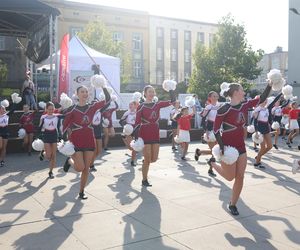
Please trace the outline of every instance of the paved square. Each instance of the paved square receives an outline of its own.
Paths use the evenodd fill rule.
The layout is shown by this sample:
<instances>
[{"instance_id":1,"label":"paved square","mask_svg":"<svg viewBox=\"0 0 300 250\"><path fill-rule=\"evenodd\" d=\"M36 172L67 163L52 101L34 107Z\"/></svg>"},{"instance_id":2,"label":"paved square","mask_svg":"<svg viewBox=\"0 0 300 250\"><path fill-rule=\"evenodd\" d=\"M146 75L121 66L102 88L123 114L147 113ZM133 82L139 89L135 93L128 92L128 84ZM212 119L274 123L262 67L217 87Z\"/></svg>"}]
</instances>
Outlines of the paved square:
<instances>
[{"instance_id":1,"label":"paved square","mask_svg":"<svg viewBox=\"0 0 300 250\"><path fill-rule=\"evenodd\" d=\"M300 174L294 175L290 172L293 159L300 158L298 149L289 149L281 143L279 151L273 149L262 159L267 168L263 170L255 169L253 165L254 151L248 149L248 166L246 171L244 188L238 206L240 215L234 218L227 212L226 207L230 198L232 184L221 177L211 178L207 173L206 156L201 156L198 163L193 160L193 153L197 145L204 149L206 145L193 143L189 148L188 162L182 162L178 154L172 153L170 145L162 145L160 151L160 159L151 167L149 175L153 187L147 189L141 188L141 157L136 167L131 168L126 149L114 149L96 161L97 172L90 174L89 183L86 189L88 200L82 201L77 199L80 175L73 170L66 174L61 169L65 158L60 154L58 158L58 166L54 171L55 179L51 180L47 179L47 162L40 162L36 153L30 157L24 154L8 155L6 160L7 166L0 169L0 249L116 249L136 250L215 249L300 249Z\"/></svg>"}]
</instances>

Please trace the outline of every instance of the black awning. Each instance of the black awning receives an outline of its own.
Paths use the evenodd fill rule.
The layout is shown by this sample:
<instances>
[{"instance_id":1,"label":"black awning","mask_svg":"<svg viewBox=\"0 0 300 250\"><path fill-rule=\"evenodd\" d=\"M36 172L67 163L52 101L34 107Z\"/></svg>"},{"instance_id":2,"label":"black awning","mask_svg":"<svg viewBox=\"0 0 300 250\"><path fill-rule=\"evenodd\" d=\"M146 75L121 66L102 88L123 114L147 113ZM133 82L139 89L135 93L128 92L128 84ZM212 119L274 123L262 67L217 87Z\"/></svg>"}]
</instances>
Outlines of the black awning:
<instances>
[{"instance_id":1,"label":"black awning","mask_svg":"<svg viewBox=\"0 0 300 250\"><path fill-rule=\"evenodd\" d=\"M33 29L33 27L40 23L51 15L56 16L60 14L59 10L37 0L0 0L0 35L14 36L23 37L27 37L28 33Z\"/></svg>"}]
</instances>

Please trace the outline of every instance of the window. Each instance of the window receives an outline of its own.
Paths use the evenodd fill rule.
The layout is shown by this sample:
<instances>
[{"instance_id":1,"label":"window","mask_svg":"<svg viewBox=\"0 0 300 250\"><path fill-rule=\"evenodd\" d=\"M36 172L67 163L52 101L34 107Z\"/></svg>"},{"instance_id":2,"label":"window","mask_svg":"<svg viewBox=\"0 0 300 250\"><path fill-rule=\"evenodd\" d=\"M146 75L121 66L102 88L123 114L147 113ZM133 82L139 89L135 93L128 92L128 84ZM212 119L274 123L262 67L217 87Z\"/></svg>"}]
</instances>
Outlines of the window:
<instances>
[{"instance_id":1,"label":"window","mask_svg":"<svg viewBox=\"0 0 300 250\"><path fill-rule=\"evenodd\" d=\"M136 50L141 50L142 40L142 35L138 33L134 33L133 36L133 49Z\"/></svg>"},{"instance_id":2,"label":"window","mask_svg":"<svg viewBox=\"0 0 300 250\"><path fill-rule=\"evenodd\" d=\"M5 37L1 36L0 37L0 50L5 50Z\"/></svg>"},{"instance_id":3,"label":"window","mask_svg":"<svg viewBox=\"0 0 300 250\"><path fill-rule=\"evenodd\" d=\"M184 80L186 85L190 84L189 83L190 74L187 72L185 72Z\"/></svg>"},{"instance_id":4,"label":"window","mask_svg":"<svg viewBox=\"0 0 300 250\"><path fill-rule=\"evenodd\" d=\"M157 84L162 84L163 80L163 72L161 70L157 70L157 73L156 78Z\"/></svg>"},{"instance_id":5,"label":"window","mask_svg":"<svg viewBox=\"0 0 300 250\"><path fill-rule=\"evenodd\" d=\"M185 50L184 56L186 64L187 63L191 62L190 61L190 51L189 50Z\"/></svg>"},{"instance_id":6,"label":"window","mask_svg":"<svg viewBox=\"0 0 300 250\"><path fill-rule=\"evenodd\" d=\"M163 52L162 48L157 48L157 61L162 61L163 59Z\"/></svg>"},{"instance_id":7,"label":"window","mask_svg":"<svg viewBox=\"0 0 300 250\"><path fill-rule=\"evenodd\" d=\"M164 32L163 28L159 27L157 29L157 37L159 38L163 38L164 34Z\"/></svg>"},{"instance_id":8,"label":"window","mask_svg":"<svg viewBox=\"0 0 300 250\"><path fill-rule=\"evenodd\" d=\"M119 42L123 40L123 34L120 32L114 32L113 35L113 39L115 42Z\"/></svg>"},{"instance_id":9,"label":"window","mask_svg":"<svg viewBox=\"0 0 300 250\"><path fill-rule=\"evenodd\" d=\"M171 79L176 81L177 79L177 72L173 71L171 73Z\"/></svg>"},{"instance_id":10,"label":"window","mask_svg":"<svg viewBox=\"0 0 300 250\"><path fill-rule=\"evenodd\" d=\"M215 38L215 34L211 33L209 35L209 43L211 46Z\"/></svg>"},{"instance_id":11,"label":"window","mask_svg":"<svg viewBox=\"0 0 300 250\"><path fill-rule=\"evenodd\" d=\"M189 31L185 31L184 33L185 41L190 41L191 39L191 32Z\"/></svg>"},{"instance_id":12,"label":"window","mask_svg":"<svg viewBox=\"0 0 300 250\"><path fill-rule=\"evenodd\" d=\"M73 36L78 34L79 33L83 31L83 28L81 27L71 27L70 30L71 37L73 37Z\"/></svg>"},{"instance_id":13,"label":"window","mask_svg":"<svg viewBox=\"0 0 300 250\"><path fill-rule=\"evenodd\" d=\"M198 32L198 42L202 43L203 45L205 41L205 37L204 32Z\"/></svg>"},{"instance_id":14,"label":"window","mask_svg":"<svg viewBox=\"0 0 300 250\"><path fill-rule=\"evenodd\" d=\"M138 61L135 61L134 64L134 78L140 78L142 75L142 63Z\"/></svg>"},{"instance_id":15,"label":"window","mask_svg":"<svg viewBox=\"0 0 300 250\"><path fill-rule=\"evenodd\" d=\"M171 39L177 39L177 30L173 29L171 31Z\"/></svg>"},{"instance_id":16,"label":"window","mask_svg":"<svg viewBox=\"0 0 300 250\"><path fill-rule=\"evenodd\" d=\"M172 49L171 52L171 60L172 62L176 62L177 60L177 49Z\"/></svg>"}]
</instances>

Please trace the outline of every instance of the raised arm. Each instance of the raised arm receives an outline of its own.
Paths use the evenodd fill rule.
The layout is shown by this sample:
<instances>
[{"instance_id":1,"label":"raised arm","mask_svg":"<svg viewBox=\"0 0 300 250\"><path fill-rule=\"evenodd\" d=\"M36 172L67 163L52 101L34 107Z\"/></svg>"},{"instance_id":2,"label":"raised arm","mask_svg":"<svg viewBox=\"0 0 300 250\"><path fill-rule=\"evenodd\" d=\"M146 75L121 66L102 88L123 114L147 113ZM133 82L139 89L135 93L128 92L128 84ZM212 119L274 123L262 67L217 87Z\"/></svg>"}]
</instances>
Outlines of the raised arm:
<instances>
[{"instance_id":1,"label":"raised arm","mask_svg":"<svg viewBox=\"0 0 300 250\"><path fill-rule=\"evenodd\" d=\"M267 107L270 113L271 113L271 111L275 104L280 98L282 95L282 93L281 93L277 95L274 99L268 106L269 107Z\"/></svg>"}]
</instances>

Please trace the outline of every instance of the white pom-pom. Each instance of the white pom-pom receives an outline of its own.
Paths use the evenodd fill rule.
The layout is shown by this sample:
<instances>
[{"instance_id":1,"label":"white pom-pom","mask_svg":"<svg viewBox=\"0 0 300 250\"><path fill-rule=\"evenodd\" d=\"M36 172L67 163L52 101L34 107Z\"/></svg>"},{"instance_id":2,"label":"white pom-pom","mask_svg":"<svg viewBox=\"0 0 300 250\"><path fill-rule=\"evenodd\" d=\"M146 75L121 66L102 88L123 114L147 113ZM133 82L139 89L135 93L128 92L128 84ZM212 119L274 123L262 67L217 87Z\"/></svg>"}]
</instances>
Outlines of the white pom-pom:
<instances>
[{"instance_id":1,"label":"white pom-pom","mask_svg":"<svg viewBox=\"0 0 300 250\"><path fill-rule=\"evenodd\" d=\"M46 103L42 101L38 103L38 104L41 109L45 109L46 107Z\"/></svg>"},{"instance_id":2,"label":"white pom-pom","mask_svg":"<svg viewBox=\"0 0 300 250\"><path fill-rule=\"evenodd\" d=\"M18 130L18 137L22 139L26 136L26 132L25 129L22 128Z\"/></svg>"},{"instance_id":3,"label":"white pom-pom","mask_svg":"<svg viewBox=\"0 0 300 250\"><path fill-rule=\"evenodd\" d=\"M142 97L142 94L139 92L134 92L133 95L132 99L137 102L139 102Z\"/></svg>"},{"instance_id":4,"label":"white pom-pom","mask_svg":"<svg viewBox=\"0 0 300 250\"><path fill-rule=\"evenodd\" d=\"M286 124L285 127L286 130L289 130L289 124Z\"/></svg>"},{"instance_id":5,"label":"white pom-pom","mask_svg":"<svg viewBox=\"0 0 300 250\"><path fill-rule=\"evenodd\" d=\"M44 143L43 141L39 139L35 139L32 143L32 148L36 151L40 151L44 150Z\"/></svg>"},{"instance_id":6,"label":"white pom-pom","mask_svg":"<svg viewBox=\"0 0 300 250\"><path fill-rule=\"evenodd\" d=\"M285 84L285 80L282 77L280 70L274 69L272 69L267 75L268 80L271 81L273 91L280 91Z\"/></svg>"},{"instance_id":7,"label":"white pom-pom","mask_svg":"<svg viewBox=\"0 0 300 250\"><path fill-rule=\"evenodd\" d=\"M15 99L14 103L18 104L22 101L22 97L18 96L15 98Z\"/></svg>"},{"instance_id":8,"label":"white pom-pom","mask_svg":"<svg viewBox=\"0 0 300 250\"><path fill-rule=\"evenodd\" d=\"M293 87L289 85L287 85L283 87L282 90L282 94L286 96L289 96L293 94Z\"/></svg>"},{"instance_id":9,"label":"white pom-pom","mask_svg":"<svg viewBox=\"0 0 300 250\"><path fill-rule=\"evenodd\" d=\"M254 133L252 136L252 139L254 143L259 144L261 144L262 143L264 139L262 134L260 132L256 132L258 133Z\"/></svg>"},{"instance_id":10,"label":"white pom-pom","mask_svg":"<svg viewBox=\"0 0 300 250\"><path fill-rule=\"evenodd\" d=\"M107 82L106 78L102 75L95 74L97 75L93 75L90 80L91 84L94 88L101 88L105 87Z\"/></svg>"},{"instance_id":11,"label":"white pom-pom","mask_svg":"<svg viewBox=\"0 0 300 250\"><path fill-rule=\"evenodd\" d=\"M247 126L247 132L251 134L253 134L255 132L255 128L254 125L251 125Z\"/></svg>"},{"instance_id":12,"label":"white pom-pom","mask_svg":"<svg viewBox=\"0 0 300 250\"><path fill-rule=\"evenodd\" d=\"M113 101L117 101L118 99L118 97L114 94L111 95L111 100Z\"/></svg>"},{"instance_id":13,"label":"white pom-pom","mask_svg":"<svg viewBox=\"0 0 300 250\"><path fill-rule=\"evenodd\" d=\"M66 109L72 106L73 104L73 102L71 98L69 97L64 93L62 93L60 97L60 104L62 108L62 109Z\"/></svg>"},{"instance_id":14,"label":"white pom-pom","mask_svg":"<svg viewBox=\"0 0 300 250\"><path fill-rule=\"evenodd\" d=\"M194 106L195 106L195 98L191 96L189 96L185 98L185 105L186 107L190 107L190 108Z\"/></svg>"},{"instance_id":15,"label":"white pom-pom","mask_svg":"<svg viewBox=\"0 0 300 250\"><path fill-rule=\"evenodd\" d=\"M124 134L128 136L132 134L133 133L133 129L134 129L132 125L128 124L126 124L123 129L123 134Z\"/></svg>"},{"instance_id":16,"label":"white pom-pom","mask_svg":"<svg viewBox=\"0 0 300 250\"><path fill-rule=\"evenodd\" d=\"M291 101L293 101L297 100L298 97L297 96L293 96L291 99Z\"/></svg>"},{"instance_id":17,"label":"white pom-pom","mask_svg":"<svg viewBox=\"0 0 300 250\"><path fill-rule=\"evenodd\" d=\"M74 146L72 142L68 141L64 142L62 139L57 145L58 151L62 154L66 156L72 156L75 152Z\"/></svg>"},{"instance_id":18,"label":"white pom-pom","mask_svg":"<svg viewBox=\"0 0 300 250\"><path fill-rule=\"evenodd\" d=\"M110 87L108 87L106 88L109 94L112 95L113 91L114 90Z\"/></svg>"},{"instance_id":19,"label":"white pom-pom","mask_svg":"<svg viewBox=\"0 0 300 250\"><path fill-rule=\"evenodd\" d=\"M177 82L173 80L164 80L163 84L162 85L163 89L168 92L171 90L175 90L176 88Z\"/></svg>"},{"instance_id":20,"label":"white pom-pom","mask_svg":"<svg viewBox=\"0 0 300 250\"><path fill-rule=\"evenodd\" d=\"M105 129L106 128L109 126L109 120L105 118L104 120L103 118L102 125Z\"/></svg>"},{"instance_id":21,"label":"white pom-pom","mask_svg":"<svg viewBox=\"0 0 300 250\"><path fill-rule=\"evenodd\" d=\"M284 95L284 99L287 100L292 100L294 97L292 94L290 95Z\"/></svg>"},{"instance_id":22,"label":"white pom-pom","mask_svg":"<svg viewBox=\"0 0 300 250\"><path fill-rule=\"evenodd\" d=\"M9 107L9 101L5 99L6 100L1 101L1 106L5 107L5 108Z\"/></svg>"},{"instance_id":23,"label":"white pom-pom","mask_svg":"<svg viewBox=\"0 0 300 250\"><path fill-rule=\"evenodd\" d=\"M22 100L22 99L19 95L18 93L15 93L11 94L11 96L12 102L17 104L21 102Z\"/></svg>"},{"instance_id":24,"label":"white pom-pom","mask_svg":"<svg viewBox=\"0 0 300 250\"><path fill-rule=\"evenodd\" d=\"M220 90L220 95L223 96L224 96L224 92L228 91L230 86L230 83L224 82L220 85L221 92Z\"/></svg>"},{"instance_id":25,"label":"white pom-pom","mask_svg":"<svg viewBox=\"0 0 300 250\"><path fill-rule=\"evenodd\" d=\"M158 97L156 96L154 96L152 101L155 103L158 102Z\"/></svg>"},{"instance_id":26,"label":"white pom-pom","mask_svg":"<svg viewBox=\"0 0 300 250\"><path fill-rule=\"evenodd\" d=\"M180 144L181 142L181 141L178 135L177 134L174 138L175 143Z\"/></svg>"},{"instance_id":27,"label":"white pom-pom","mask_svg":"<svg viewBox=\"0 0 300 250\"><path fill-rule=\"evenodd\" d=\"M144 146L144 142L142 138L139 138L136 140L131 141L130 145L133 150L137 152L139 152L143 150Z\"/></svg>"},{"instance_id":28,"label":"white pom-pom","mask_svg":"<svg viewBox=\"0 0 300 250\"><path fill-rule=\"evenodd\" d=\"M221 154L219 145L215 145L212 150L212 153L216 160L221 161L228 165L231 165L236 162L239 156L239 153L237 149L233 147L229 146L225 146L224 149L224 153L222 156Z\"/></svg>"},{"instance_id":29,"label":"white pom-pom","mask_svg":"<svg viewBox=\"0 0 300 250\"><path fill-rule=\"evenodd\" d=\"M276 130L280 128L280 124L277 122L273 122L271 127L272 127L273 130Z\"/></svg>"},{"instance_id":30,"label":"white pom-pom","mask_svg":"<svg viewBox=\"0 0 300 250\"><path fill-rule=\"evenodd\" d=\"M14 92L15 93L11 94L11 98L13 102L17 96L18 98L19 94Z\"/></svg>"},{"instance_id":31,"label":"white pom-pom","mask_svg":"<svg viewBox=\"0 0 300 250\"><path fill-rule=\"evenodd\" d=\"M214 135L213 131L209 131L208 133L204 133L203 137L206 142L215 142L216 141L215 134Z\"/></svg>"}]
</instances>

